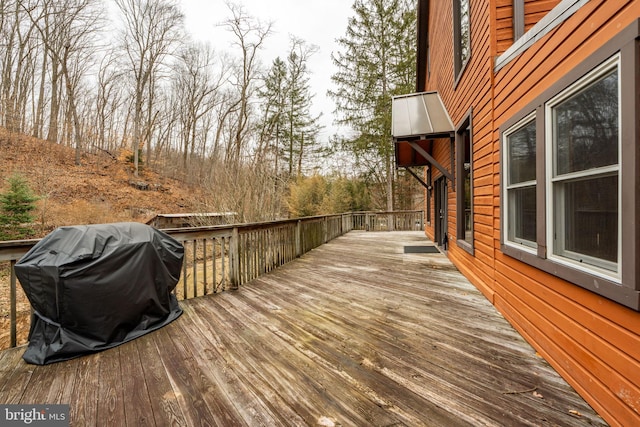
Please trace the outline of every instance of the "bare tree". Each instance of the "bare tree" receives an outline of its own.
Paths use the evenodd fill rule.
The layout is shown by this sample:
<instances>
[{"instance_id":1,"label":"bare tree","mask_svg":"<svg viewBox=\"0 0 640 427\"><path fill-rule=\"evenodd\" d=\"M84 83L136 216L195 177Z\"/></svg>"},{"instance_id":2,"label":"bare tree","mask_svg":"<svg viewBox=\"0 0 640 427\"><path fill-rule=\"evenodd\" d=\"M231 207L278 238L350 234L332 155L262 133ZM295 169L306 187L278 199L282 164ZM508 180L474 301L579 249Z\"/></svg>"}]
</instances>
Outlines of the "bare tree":
<instances>
[{"instance_id":1,"label":"bare tree","mask_svg":"<svg viewBox=\"0 0 640 427\"><path fill-rule=\"evenodd\" d=\"M119 69L118 64L118 54L113 50L105 55L99 66L96 82L97 84L97 91L95 97L95 111L96 144L99 149L108 151L116 148L112 145L117 110L123 103L123 95L120 83L122 82L122 73Z\"/></svg>"},{"instance_id":2,"label":"bare tree","mask_svg":"<svg viewBox=\"0 0 640 427\"><path fill-rule=\"evenodd\" d=\"M205 137L203 126L205 117L211 113L216 104L218 92L224 82L224 75L213 76L213 52L208 45L191 44L185 47L179 55L179 59L175 67L175 73L172 86L177 95L177 107L181 132L183 167L186 171L188 167L188 160L203 151L196 144L198 135L203 142Z\"/></svg>"},{"instance_id":3,"label":"bare tree","mask_svg":"<svg viewBox=\"0 0 640 427\"><path fill-rule=\"evenodd\" d=\"M250 129L250 117L251 111L250 102L255 90L256 82L259 78L259 68L258 53L267 38L271 34L272 23L263 23L247 14L242 6L228 2L227 6L233 15L223 23L223 27L232 33L235 37L233 45L240 49L241 59L237 70L233 77L233 82L238 94L238 108L234 117L233 132L227 151L226 159L229 164L238 164L244 144L246 135Z\"/></svg>"},{"instance_id":4,"label":"bare tree","mask_svg":"<svg viewBox=\"0 0 640 427\"><path fill-rule=\"evenodd\" d=\"M114 0L124 17L124 26L122 34L122 44L126 54L128 71L132 73L134 81L133 98L133 136L134 174L138 177L139 169L139 153L143 132L145 97L147 101L151 99L155 85L153 80L156 73L166 57L172 52L177 41L180 40L183 21L183 16L174 0ZM153 111L152 105L147 104L147 113Z\"/></svg>"},{"instance_id":5,"label":"bare tree","mask_svg":"<svg viewBox=\"0 0 640 427\"><path fill-rule=\"evenodd\" d=\"M25 131L25 115L37 54L37 40L33 37L34 27L31 22L26 18L21 1L1 1L0 6L0 44L2 48L0 56L0 109L2 113L2 123L9 131L20 132Z\"/></svg>"},{"instance_id":6,"label":"bare tree","mask_svg":"<svg viewBox=\"0 0 640 427\"><path fill-rule=\"evenodd\" d=\"M82 142L82 126L80 117L78 113L78 92L81 79L88 69L89 59L93 53L93 38L98 30L102 14L101 3L97 0L43 0L40 8L24 8L40 35L53 67L52 75L60 76L64 79L66 99L68 103L67 129L73 129L73 140L75 148L75 162L79 165ZM52 108L51 115L56 117L50 121L48 139L57 139L57 119L59 105L58 90L54 85L53 90L56 105L54 110L54 101L52 96Z\"/></svg>"}]
</instances>

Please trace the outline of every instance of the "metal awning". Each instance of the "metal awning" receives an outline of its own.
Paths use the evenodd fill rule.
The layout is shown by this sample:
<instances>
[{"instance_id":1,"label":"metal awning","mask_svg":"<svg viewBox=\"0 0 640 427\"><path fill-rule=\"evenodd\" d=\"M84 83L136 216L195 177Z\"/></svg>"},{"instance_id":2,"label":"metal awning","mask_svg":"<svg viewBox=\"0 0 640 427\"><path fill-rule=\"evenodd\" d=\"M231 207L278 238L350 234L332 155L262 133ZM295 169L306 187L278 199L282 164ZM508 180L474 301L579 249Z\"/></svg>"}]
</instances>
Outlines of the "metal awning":
<instances>
[{"instance_id":1,"label":"metal awning","mask_svg":"<svg viewBox=\"0 0 640 427\"><path fill-rule=\"evenodd\" d=\"M414 139L429 139L441 137L449 137L454 131L454 126L444 105L438 93L439 92L423 92L412 94L404 95L393 97L392 106L392 135L395 141Z\"/></svg>"},{"instance_id":2,"label":"metal awning","mask_svg":"<svg viewBox=\"0 0 640 427\"><path fill-rule=\"evenodd\" d=\"M453 182L453 174L431 156L434 141L445 138L451 145L451 171L453 171L453 144L455 137L455 131L454 126L438 92L422 92L394 97L392 103L392 136L395 144L396 166L408 169L413 166L420 166L433 165L445 176Z\"/></svg>"}]
</instances>

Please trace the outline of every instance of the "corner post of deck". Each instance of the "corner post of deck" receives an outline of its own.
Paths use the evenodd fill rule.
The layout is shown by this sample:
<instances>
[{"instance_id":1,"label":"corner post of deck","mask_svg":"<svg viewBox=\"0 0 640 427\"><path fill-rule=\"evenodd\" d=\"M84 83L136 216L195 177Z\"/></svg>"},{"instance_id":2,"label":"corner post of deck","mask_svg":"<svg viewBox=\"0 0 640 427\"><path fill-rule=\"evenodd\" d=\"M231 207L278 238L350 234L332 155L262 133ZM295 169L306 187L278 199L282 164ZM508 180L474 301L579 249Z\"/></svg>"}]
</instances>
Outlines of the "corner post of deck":
<instances>
[{"instance_id":1,"label":"corner post of deck","mask_svg":"<svg viewBox=\"0 0 640 427\"><path fill-rule=\"evenodd\" d=\"M240 255L239 232L238 227L233 227L230 243L230 270L229 274L231 283L231 289L238 289L240 282Z\"/></svg>"}]
</instances>

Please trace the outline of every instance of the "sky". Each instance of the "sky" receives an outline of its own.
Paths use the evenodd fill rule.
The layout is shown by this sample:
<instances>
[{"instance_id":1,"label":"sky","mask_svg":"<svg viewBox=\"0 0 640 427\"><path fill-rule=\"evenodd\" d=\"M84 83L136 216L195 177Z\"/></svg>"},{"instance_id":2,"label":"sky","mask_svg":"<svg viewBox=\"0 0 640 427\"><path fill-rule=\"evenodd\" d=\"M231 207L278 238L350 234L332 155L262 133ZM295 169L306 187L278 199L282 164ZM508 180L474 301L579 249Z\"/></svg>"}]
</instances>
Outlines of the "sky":
<instances>
[{"instance_id":1,"label":"sky","mask_svg":"<svg viewBox=\"0 0 640 427\"><path fill-rule=\"evenodd\" d=\"M321 124L326 128L317 136L320 141L325 142L338 130L333 124L334 101L325 94L332 86L330 78L335 71L331 58L331 53L340 50L335 40L345 35L349 16L353 15L352 0L235 0L234 3L243 5L247 14L259 19L263 22L273 22L272 33L266 41L264 50L260 54L264 66L269 67L274 59L279 56L285 61L289 48L290 34L316 46L320 49L309 61L310 79L311 90L314 94L312 113L317 114L322 113ZM185 16L185 27L195 40L209 41L216 50L232 52L230 34L218 25L231 15L224 0L180 0L180 4Z\"/></svg>"}]
</instances>

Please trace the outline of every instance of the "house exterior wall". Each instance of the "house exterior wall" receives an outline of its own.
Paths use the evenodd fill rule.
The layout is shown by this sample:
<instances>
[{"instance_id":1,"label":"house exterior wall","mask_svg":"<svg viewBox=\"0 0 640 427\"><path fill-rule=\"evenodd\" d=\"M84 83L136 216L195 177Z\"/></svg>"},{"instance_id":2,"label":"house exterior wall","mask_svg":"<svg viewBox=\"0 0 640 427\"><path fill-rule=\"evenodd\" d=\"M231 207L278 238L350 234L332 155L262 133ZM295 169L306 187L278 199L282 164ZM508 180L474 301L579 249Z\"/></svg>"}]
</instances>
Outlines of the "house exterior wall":
<instances>
[{"instance_id":1,"label":"house exterior wall","mask_svg":"<svg viewBox=\"0 0 640 427\"><path fill-rule=\"evenodd\" d=\"M470 248L458 240L456 185L448 184L448 256L456 265L534 347L592 406L611 425L640 425L640 312L506 254L501 243L501 132L507 124L582 63L640 17L640 0L593 0L586 2L571 16L496 71L494 60L513 44L512 18L513 0L471 0L471 57L460 76L455 76L453 70L453 16L451 0L430 0L428 30L430 60L425 83L426 90L439 92L456 127L470 114L472 128L473 242ZM524 3L526 30L530 28L561 2L528 0ZM436 160L449 167L451 153L448 145L435 142L433 153ZM426 228L427 237L434 238L436 213L431 199L431 221ZM432 167L432 181L439 177L439 171Z\"/></svg>"}]
</instances>

